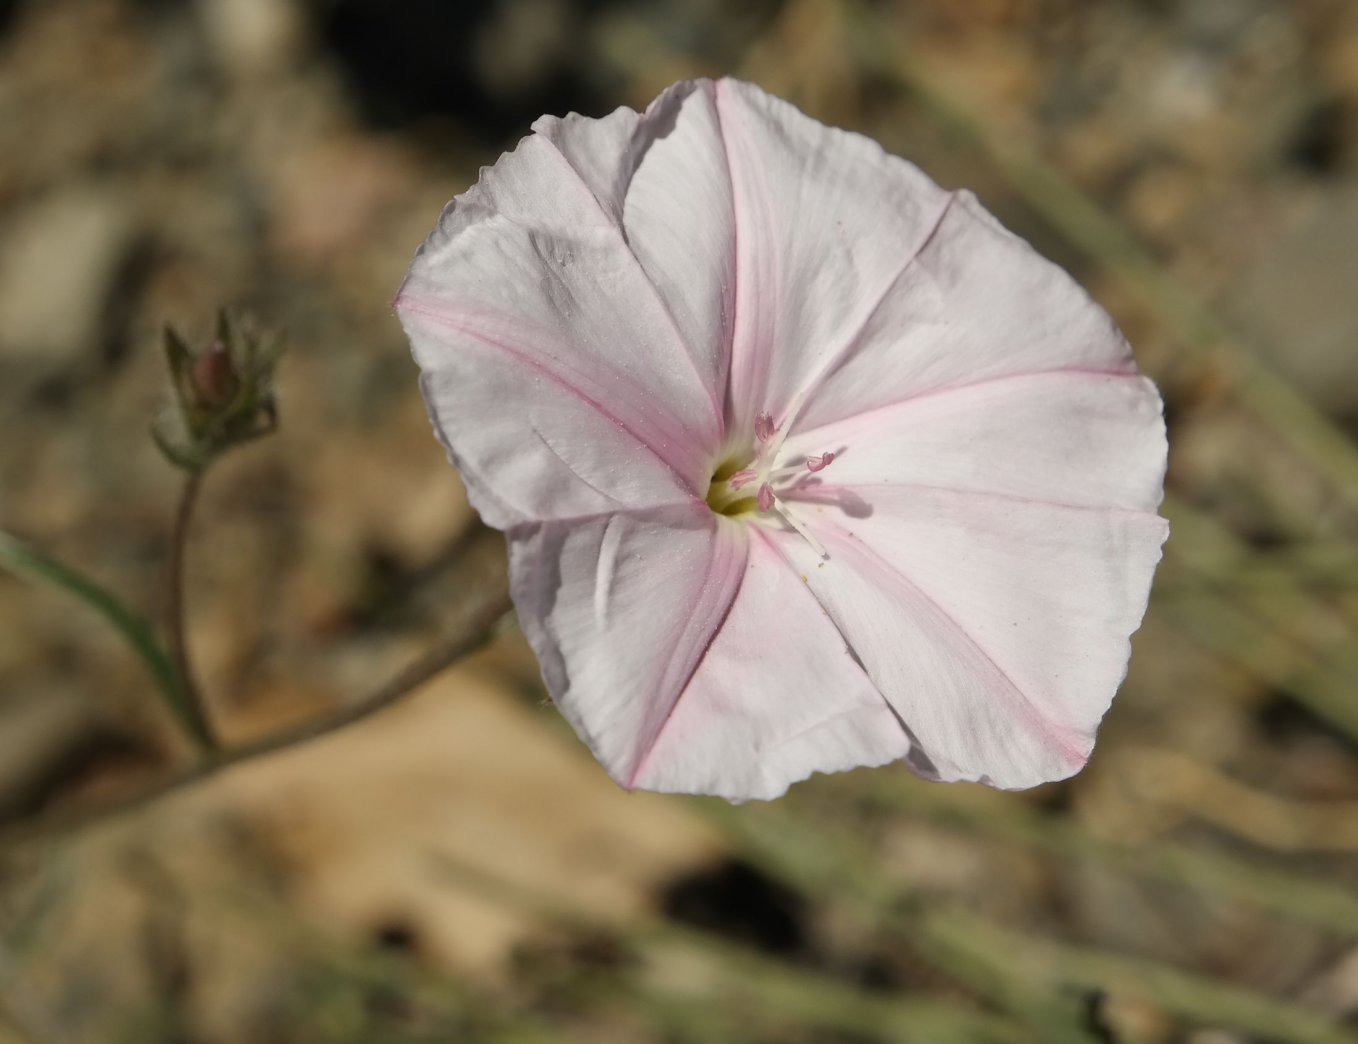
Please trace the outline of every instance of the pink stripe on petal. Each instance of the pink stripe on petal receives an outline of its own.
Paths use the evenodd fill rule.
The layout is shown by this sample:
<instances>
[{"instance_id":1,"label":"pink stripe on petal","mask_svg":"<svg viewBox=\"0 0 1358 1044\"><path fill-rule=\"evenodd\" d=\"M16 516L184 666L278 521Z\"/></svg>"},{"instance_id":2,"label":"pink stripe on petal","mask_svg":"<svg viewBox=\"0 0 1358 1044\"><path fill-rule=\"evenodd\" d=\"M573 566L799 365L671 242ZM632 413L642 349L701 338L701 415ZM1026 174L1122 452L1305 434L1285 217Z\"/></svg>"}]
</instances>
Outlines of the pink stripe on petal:
<instances>
[{"instance_id":1,"label":"pink stripe on petal","mask_svg":"<svg viewBox=\"0 0 1358 1044\"><path fill-rule=\"evenodd\" d=\"M1001 787L1020 787L1067 776L1083 763L1097 726L1125 672L1130 649L1128 637L1139 625L1167 526L1161 518L1145 512L1071 508L909 488L878 490L870 512L851 517L831 509L803 511L832 552L824 568L807 569L812 557L795 538L779 543L810 577L810 584L945 778L986 779Z\"/></svg>"},{"instance_id":2,"label":"pink stripe on petal","mask_svg":"<svg viewBox=\"0 0 1358 1044\"><path fill-rule=\"evenodd\" d=\"M666 413L644 409L651 396L639 389L635 391L585 387L594 382L578 369L573 370L562 362L563 351L551 353L527 350L479 328L439 301L406 295L397 302L402 315L418 316L465 337L484 347L501 353L523 367L527 374L548 379L616 425L617 429L643 446L695 496L705 476L689 454L680 455L679 448L697 441L690 436L668 429ZM427 369L437 369L432 358ZM628 414L625 418L619 407L625 407Z\"/></svg>"},{"instance_id":3,"label":"pink stripe on petal","mask_svg":"<svg viewBox=\"0 0 1358 1044\"><path fill-rule=\"evenodd\" d=\"M1108 316L1070 276L1005 229L968 192L960 192L921 251L871 313L853 345L815 387L800 414L799 431L805 431L929 391L1013 375L1064 369L1131 373L1135 368L1127 343Z\"/></svg>"},{"instance_id":4,"label":"pink stripe on petal","mask_svg":"<svg viewBox=\"0 0 1358 1044\"><path fill-rule=\"evenodd\" d=\"M512 590L524 631L540 661L549 691L565 716L616 781L628 787L663 731L688 682L720 627L742 581L748 544L745 527L713 516L704 505L609 515L568 525L545 524L517 527L510 534Z\"/></svg>"},{"instance_id":5,"label":"pink stripe on petal","mask_svg":"<svg viewBox=\"0 0 1358 1044\"><path fill-rule=\"evenodd\" d=\"M647 758L632 782L649 790L717 794L735 800L776 798L791 784L816 772L839 771L861 765L882 765L906 757L911 745L894 713L847 650L833 624L820 609L802 577L786 565L763 527L752 527L749 554L740 591Z\"/></svg>"},{"instance_id":6,"label":"pink stripe on petal","mask_svg":"<svg viewBox=\"0 0 1358 1044\"><path fill-rule=\"evenodd\" d=\"M673 333L675 345L692 366L694 378L707 396L712 412L712 422L719 438L724 432L724 417L713 383L713 374L699 361L704 354L692 347L677 322L671 305L661 293L654 279L642 264L629 243L618 219L593 192L558 144L549 136L543 135L541 139L551 145L551 152L560 158L563 167L594 199L604 219L618 232L619 255L629 258L640 276L639 284L645 288L657 311L663 318L663 325ZM632 307L639 307L639 302L633 300Z\"/></svg>"},{"instance_id":7,"label":"pink stripe on petal","mask_svg":"<svg viewBox=\"0 0 1358 1044\"><path fill-rule=\"evenodd\" d=\"M788 410L826 362L851 341L916 245L927 240L949 195L911 164L886 152L864 136L827 127L750 85L722 79L715 89L731 176L737 235L736 312L727 407L731 431L751 430L755 413L765 406L789 428Z\"/></svg>"},{"instance_id":8,"label":"pink stripe on petal","mask_svg":"<svg viewBox=\"0 0 1358 1044\"><path fill-rule=\"evenodd\" d=\"M845 450L826 477L871 503L876 489L906 485L989 492L1047 502L1154 511L1161 500L1166 460L1166 443L1160 400L1152 384L1140 376L1063 370L1037 374L1016 374L922 395L822 427L789 440L789 451L816 449L829 443Z\"/></svg>"},{"instance_id":9,"label":"pink stripe on petal","mask_svg":"<svg viewBox=\"0 0 1358 1044\"><path fill-rule=\"evenodd\" d=\"M746 85L723 79L713 85L719 128L727 160L734 209L735 292L726 409L729 424L734 431L751 430L757 403L763 399L771 359L779 346L783 282L780 243L784 233L778 231L780 216L773 211L764 157L751 149L752 135L743 98Z\"/></svg>"}]
</instances>

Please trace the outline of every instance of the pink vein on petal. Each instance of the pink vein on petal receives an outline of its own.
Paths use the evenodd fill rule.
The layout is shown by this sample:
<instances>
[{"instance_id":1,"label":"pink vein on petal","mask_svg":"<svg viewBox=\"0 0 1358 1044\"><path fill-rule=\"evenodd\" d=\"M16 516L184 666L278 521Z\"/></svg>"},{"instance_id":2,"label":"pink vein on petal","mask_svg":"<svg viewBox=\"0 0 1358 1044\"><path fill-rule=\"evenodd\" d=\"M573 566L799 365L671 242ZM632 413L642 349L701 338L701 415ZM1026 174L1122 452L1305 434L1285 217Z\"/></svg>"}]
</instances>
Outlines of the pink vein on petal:
<instances>
[{"instance_id":1,"label":"pink vein on petal","mask_svg":"<svg viewBox=\"0 0 1358 1044\"><path fill-rule=\"evenodd\" d=\"M976 639L963 624L927 592L861 540L849 534L835 523L827 521L827 528L835 529L839 543L850 546L858 553L876 565L880 571L895 578L931 606L954 630L963 641L995 670L1012 696L1012 701L1021 714L1048 743L1073 763L1084 764L1086 754L1073 744L1068 737L1071 731L1055 723L1039 710L1008 673Z\"/></svg>"},{"instance_id":2,"label":"pink vein on petal","mask_svg":"<svg viewBox=\"0 0 1358 1044\"><path fill-rule=\"evenodd\" d=\"M739 560L723 571L717 567L722 553L715 546L698 597L695 601L695 608L715 593L719 603L726 587L730 589L724 605L713 606L706 615L711 625L703 640L695 644L697 651L691 662L681 670L682 681L673 687L674 694L665 715L651 736L644 741L625 785L629 790L635 788L681 700L726 622L744 583L749 551L748 538L741 541L743 553L736 556ZM693 613L688 622L690 627L681 628L667 657L672 668L674 658L683 647L693 625L701 626L700 613ZM732 573L736 581L731 585ZM746 527L741 527L742 537Z\"/></svg>"},{"instance_id":3,"label":"pink vein on petal","mask_svg":"<svg viewBox=\"0 0 1358 1044\"><path fill-rule=\"evenodd\" d=\"M730 150L722 110L719 80L712 85L713 114L716 124L729 186L731 190L731 223L732 233L730 241L729 268L733 284L729 296L731 312L729 319L726 343L723 347L721 371L718 382L721 401L725 402L728 396L739 308L738 303L742 279L739 269L740 247L740 224Z\"/></svg>"},{"instance_id":4,"label":"pink vein on petal","mask_svg":"<svg viewBox=\"0 0 1358 1044\"><path fill-rule=\"evenodd\" d=\"M658 287L633 250L623 230L613 219L575 167L552 139L544 134L542 138L593 202L608 226L617 232L622 250L631 261L657 304L700 386L710 402L717 431L717 442L724 436L724 419L714 390L700 371L692 350L679 328L669 305L661 294Z\"/></svg>"},{"instance_id":5,"label":"pink vein on petal","mask_svg":"<svg viewBox=\"0 0 1358 1044\"><path fill-rule=\"evenodd\" d=\"M408 295L401 298L399 302L402 309L442 324L484 346L503 353L532 371L550 380L599 414L653 455L696 500L698 494L683 476L681 468L666 456L662 449L653 444L600 401L583 390L562 374L546 366L526 353L479 330L459 322L445 311L419 299L413 299Z\"/></svg>"},{"instance_id":6,"label":"pink vein on petal","mask_svg":"<svg viewBox=\"0 0 1358 1044\"><path fill-rule=\"evenodd\" d=\"M728 174L731 183L735 233L732 240L735 252L732 336L726 395L728 414L738 423L747 419L742 411L752 411L763 397L769 362L777 336L777 303L759 300L767 290L776 297L782 288L780 274L767 274L761 269L751 270L748 259L743 266L741 244L748 246L750 228L741 219L742 214L759 209L765 225L772 225L774 218L767 205L768 193L755 193L752 197L737 178L735 156L740 150L732 148L728 91L725 80L714 83L714 109L726 157ZM757 243L755 253L767 267L776 267L779 255L772 243ZM764 171L742 154L741 170L751 177L764 178ZM743 317L749 327L742 332L739 324ZM746 364L737 367L738 355Z\"/></svg>"},{"instance_id":7,"label":"pink vein on petal","mask_svg":"<svg viewBox=\"0 0 1358 1044\"><path fill-rule=\"evenodd\" d=\"M1067 367L1010 373L945 385L910 394L899 399L846 416L824 422L816 427L796 432L799 439L842 424L854 423L877 414L906 408L916 403L955 393L1018 380L1059 376L1067 376L1079 379L1130 379L1145 380L1144 376L1131 367L1125 370L1114 370L1093 368Z\"/></svg>"}]
</instances>

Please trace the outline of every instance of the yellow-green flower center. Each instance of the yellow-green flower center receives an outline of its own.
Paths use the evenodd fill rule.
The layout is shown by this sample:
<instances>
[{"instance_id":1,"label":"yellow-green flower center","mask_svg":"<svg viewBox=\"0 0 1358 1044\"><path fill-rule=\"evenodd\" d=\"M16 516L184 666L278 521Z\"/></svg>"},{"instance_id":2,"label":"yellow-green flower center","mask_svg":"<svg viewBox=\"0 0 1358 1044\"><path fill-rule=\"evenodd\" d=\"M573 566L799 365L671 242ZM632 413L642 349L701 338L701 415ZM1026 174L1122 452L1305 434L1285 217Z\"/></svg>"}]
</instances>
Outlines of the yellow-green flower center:
<instances>
[{"instance_id":1,"label":"yellow-green flower center","mask_svg":"<svg viewBox=\"0 0 1358 1044\"><path fill-rule=\"evenodd\" d=\"M754 463L753 459L743 462L739 458L732 456L722 461L714 471L706 498L706 502L714 513L731 517L758 511L755 485L749 478Z\"/></svg>"}]
</instances>

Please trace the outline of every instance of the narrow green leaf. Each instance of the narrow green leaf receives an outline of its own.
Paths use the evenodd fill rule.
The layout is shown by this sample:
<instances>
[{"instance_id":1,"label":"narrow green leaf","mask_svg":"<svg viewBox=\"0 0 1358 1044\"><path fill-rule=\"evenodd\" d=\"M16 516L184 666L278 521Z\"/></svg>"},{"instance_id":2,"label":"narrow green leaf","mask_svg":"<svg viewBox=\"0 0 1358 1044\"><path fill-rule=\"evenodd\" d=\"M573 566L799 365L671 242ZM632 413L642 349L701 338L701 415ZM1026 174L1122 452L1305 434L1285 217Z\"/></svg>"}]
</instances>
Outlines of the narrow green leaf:
<instances>
[{"instance_id":1,"label":"narrow green leaf","mask_svg":"<svg viewBox=\"0 0 1358 1044\"><path fill-rule=\"evenodd\" d=\"M27 580L56 587L72 595L100 614L123 638L143 662L170 710L192 735L201 739L187 694L169 656L147 620L124 604L115 594L92 579L41 552L10 534L0 531L0 566Z\"/></svg>"}]
</instances>

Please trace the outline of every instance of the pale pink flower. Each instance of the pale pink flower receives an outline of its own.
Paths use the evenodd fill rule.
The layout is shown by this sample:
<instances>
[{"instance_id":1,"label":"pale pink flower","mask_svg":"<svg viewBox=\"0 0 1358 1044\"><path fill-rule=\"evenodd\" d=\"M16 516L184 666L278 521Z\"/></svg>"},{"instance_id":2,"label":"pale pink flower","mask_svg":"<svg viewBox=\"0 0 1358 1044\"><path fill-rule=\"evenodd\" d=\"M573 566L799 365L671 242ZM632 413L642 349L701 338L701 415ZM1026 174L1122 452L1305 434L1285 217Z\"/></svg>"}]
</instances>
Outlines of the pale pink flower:
<instances>
[{"instance_id":1,"label":"pale pink flower","mask_svg":"<svg viewBox=\"0 0 1358 1044\"><path fill-rule=\"evenodd\" d=\"M966 192L949 193L865 137L825 127L751 85L727 80L675 84L641 114L623 108L602 119L548 117L447 208L400 291L396 306L414 347L431 416L482 517L509 535L514 602L557 705L615 780L627 787L769 799L811 773L904 760L926 776L1018 788L1069 776L1083 765L1125 667L1168 527L1157 515L1167 451L1159 397L1109 318L1063 273L1002 227Z\"/></svg>"}]
</instances>

